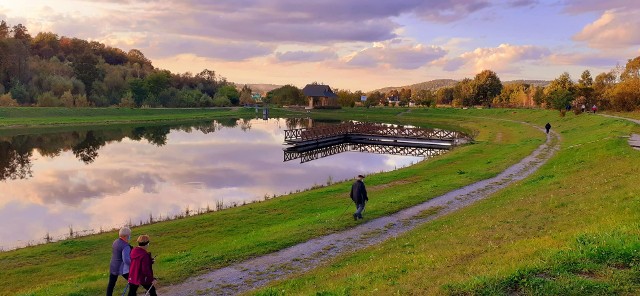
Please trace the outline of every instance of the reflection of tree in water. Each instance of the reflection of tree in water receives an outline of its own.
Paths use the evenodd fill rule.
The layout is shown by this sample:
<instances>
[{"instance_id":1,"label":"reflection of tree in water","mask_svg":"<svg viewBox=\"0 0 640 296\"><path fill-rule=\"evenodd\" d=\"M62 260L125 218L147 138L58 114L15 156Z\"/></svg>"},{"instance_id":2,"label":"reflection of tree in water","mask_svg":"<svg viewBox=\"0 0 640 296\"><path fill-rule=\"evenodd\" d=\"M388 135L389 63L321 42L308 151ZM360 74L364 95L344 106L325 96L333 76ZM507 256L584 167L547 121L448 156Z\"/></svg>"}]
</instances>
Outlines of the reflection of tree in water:
<instances>
[{"instance_id":1,"label":"reflection of tree in water","mask_svg":"<svg viewBox=\"0 0 640 296\"><path fill-rule=\"evenodd\" d=\"M4 141L0 141L0 181L10 179L14 180L17 179L24 179L32 176L32 165L30 159L32 155L31 149L18 149L11 143Z\"/></svg>"},{"instance_id":2,"label":"reflection of tree in water","mask_svg":"<svg viewBox=\"0 0 640 296\"><path fill-rule=\"evenodd\" d=\"M251 123L251 119L242 119L239 125L242 131L246 132L246 131L251 129L252 125Z\"/></svg>"},{"instance_id":3,"label":"reflection of tree in water","mask_svg":"<svg viewBox=\"0 0 640 296\"><path fill-rule=\"evenodd\" d=\"M167 141L167 135L170 133L171 129L169 126L154 126L152 127L141 127L135 128L132 132L132 140L138 140L145 139L149 142L159 147L166 145Z\"/></svg>"},{"instance_id":4,"label":"reflection of tree in water","mask_svg":"<svg viewBox=\"0 0 640 296\"><path fill-rule=\"evenodd\" d=\"M93 131L88 131L84 140L73 147L72 150L75 156L87 164L92 163L97 157L99 148L105 145L106 143L102 138L98 138L95 136Z\"/></svg>"},{"instance_id":5,"label":"reflection of tree in water","mask_svg":"<svg viewBox=\"0 0 640 296\"><path fill-rule=\"evenodd\" d=\"M224 127L235 128L238 124L239 119L237 118L225 118L216 121L217 123Z\"/></svg>"}]
</instances>

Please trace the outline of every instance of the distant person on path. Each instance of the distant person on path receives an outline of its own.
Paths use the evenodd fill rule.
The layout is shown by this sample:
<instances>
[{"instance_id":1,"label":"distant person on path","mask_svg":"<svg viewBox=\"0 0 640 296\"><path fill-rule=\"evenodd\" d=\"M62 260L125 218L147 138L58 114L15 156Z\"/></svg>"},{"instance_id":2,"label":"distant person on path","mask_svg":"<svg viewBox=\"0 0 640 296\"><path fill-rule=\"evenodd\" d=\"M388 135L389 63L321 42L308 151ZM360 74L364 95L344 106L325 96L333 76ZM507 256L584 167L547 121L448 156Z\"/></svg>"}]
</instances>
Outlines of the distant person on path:
<instances>
[{"instance_id":1,"label":"distant person on path","mask_svg":"<svg viewBox=\"0 0 640 296\"><path fill-rule=\"evenodd\" d=\"M581 107L581 112L584 113L586 109L586 108L585 104L582 104Z\"/></svg>"},{"instance_id":2,"label":"distant person on path","mask_svg":"<svg viewBox=\"0 0 640 296\"><path fill-rule=\"evenodd\" d=\"M548 122L545 126L546 132L548 134L551 128L550 122L549 124Z\"/></svg>"},{"instance_id":3,"label":"distant person on path","mask_svg":"<svg viewBox=\"0 0 640 296\"><path fill-rule=\"evenodd\" d=\"M119 230L119 238L114 241L112 245L112 255L110 263L110 273L106 296L112 296L116 282L119 276L121 276L126 280L128 279L130 263L131 263L130 257L131 247L129 243L131 231L128 227L124 227Z\"/></svg>"},{"instance_id":4,"label":"distant person on path","mask_svg":"<svg viewBox=\"0 0 640 296\"><path fill-rule=\"evenodd\" d=\"M358 175L356 180L353 184L351 189L350 196L356 206L356 211L353 215L354 220L361 219L363 218L362 213L365 207L365 204L368 200L366 189L363 180L365 177L362 175Z\"/></svg>"},{"instance_id":5,"label":"distant person on path","mask_svg":"<svg viewBox=\"0 0 640 296\"><path fill-rule=\"evenodd\" d=\"M131 254L131 263L128 282L129 282L130 288L128 295L131 296L135 296L140 285L142 286L147 290L149 295L153 296L157 296L155 287L157 283L156 279L154 278L152 266L154 260L151 255L147 250L150 243L149 235L142 235L137 238L138 247L134 248Z\"/></svg>"},{"instance_id":6,"label":"distant person on path","mask_svg":"<svg viewBox=\"0 0 640 296\"><path fill-rule=\"evenodd\" d=\"M597 106L594 104L592 107L592 112L595 114L597 111Z\"/></svg>"}]
</instances>

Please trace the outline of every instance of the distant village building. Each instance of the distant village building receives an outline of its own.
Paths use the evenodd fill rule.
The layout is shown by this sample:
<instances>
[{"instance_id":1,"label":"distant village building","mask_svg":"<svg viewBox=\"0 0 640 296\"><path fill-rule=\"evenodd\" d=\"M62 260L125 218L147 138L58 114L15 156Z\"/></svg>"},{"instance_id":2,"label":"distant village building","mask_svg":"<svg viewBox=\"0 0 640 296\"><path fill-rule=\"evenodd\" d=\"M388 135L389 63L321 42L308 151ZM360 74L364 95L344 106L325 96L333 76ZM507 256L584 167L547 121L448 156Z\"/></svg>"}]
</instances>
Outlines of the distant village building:
<instances>
[{"instance_id":1,"label":"distant village building","mask_svg":"<svg viewBox=\"0 0 640 296\"><path fill-rule=\"evenodd\" d=\"M338 97L331 89L328 85L307 84L302 90L304 94L307 98L309 103L308 104L308 109L321 108L326 108L331 109L336 108L340 108L338 101Z\"/></svg>"},{"instance_id":2,"label":"distant village building","mask_svg":"<svg viewBox=\"0 0 640 296\"><path fill-rule=\"evenodd\" d=\"M254 101L254 102L258 103L256 102L262 102L262 95L259 93L252 93L251 96Z\"/></svg>"}]
</instances>

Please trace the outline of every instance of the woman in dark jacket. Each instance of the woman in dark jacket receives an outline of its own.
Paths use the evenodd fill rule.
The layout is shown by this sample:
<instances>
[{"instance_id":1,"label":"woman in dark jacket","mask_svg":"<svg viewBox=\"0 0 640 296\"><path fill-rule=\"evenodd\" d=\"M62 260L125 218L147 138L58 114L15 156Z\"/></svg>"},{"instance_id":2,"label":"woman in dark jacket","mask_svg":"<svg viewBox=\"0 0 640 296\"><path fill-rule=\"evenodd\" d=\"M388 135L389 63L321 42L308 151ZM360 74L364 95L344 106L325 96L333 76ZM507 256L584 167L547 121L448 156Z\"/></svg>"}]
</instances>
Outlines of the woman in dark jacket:
<instances>
[{"instance_id":1,"label":"woman in dark jacket","mask_svg":"<svg viewBox=\"0 0 640 296\"><path fill-rule=\"evenodd\" d=\"M142 235L137 238L138 245L131 253L131 262L128 281L130 286L129 296L136 296L136 293L139 286L142 286L148 290L150 296L157 296L155 286L157 282L153 275L152 263L153 264L155 260L151 257L151 253L147 251L150 241L148 235Z\"/></svg>"}]
</instances>

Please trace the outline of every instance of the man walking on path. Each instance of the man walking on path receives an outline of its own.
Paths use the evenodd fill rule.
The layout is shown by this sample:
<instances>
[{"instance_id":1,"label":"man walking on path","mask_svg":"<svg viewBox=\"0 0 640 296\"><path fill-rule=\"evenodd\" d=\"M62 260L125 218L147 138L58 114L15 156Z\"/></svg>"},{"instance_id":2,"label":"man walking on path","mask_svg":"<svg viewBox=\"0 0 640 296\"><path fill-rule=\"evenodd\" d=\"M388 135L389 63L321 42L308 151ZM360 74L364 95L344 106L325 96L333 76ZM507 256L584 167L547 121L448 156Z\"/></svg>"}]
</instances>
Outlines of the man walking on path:
<instances>
[{"instance_id":1,"label":"man walking on path","mask_svg":"<svg viewBox=\"0 0 640 296\"><path fill-rule=\"evenodd\" d=\"M362 213L365 207L365 204L368 199L366 190L365 185L363 181L364 177L363 175L358 175L356 180L353 184L351 189L350 196L353 201L356 205L356 211L353 215L354 220L361 219L363 218Z\"/></svg>"},{"instance_id":2,"label":"man walking on path","mask_svg":"<svg viewBox=\"0 0 640 296\"><path fill-rule=\"evenodd\" d=\"M110 263L110 270L109 281L106 295L111 296L113 292L118 277L121 276L127 280L128 280L129 270L131 261L130 258L131 247L128 242L129 242L131 231L128 227L122 227L119 232L119 238L114 241L112 245L112 255Z\"/></svg>"},{"instance_id":3,"label":"man walking on path","mask_svg":"<svg viewBox=\"0 0 640 296\"><path fill-rule=\"evenodd\" d=\"M548 134L551 128L550 122L549 124L548 122L545 126L546 132Z\"/></svg>"}]
</instances>

